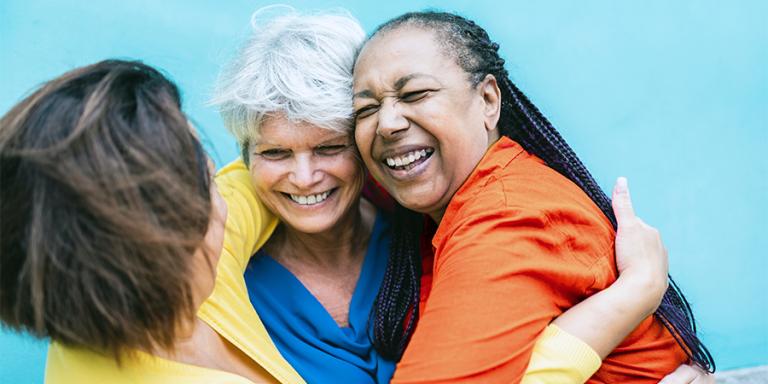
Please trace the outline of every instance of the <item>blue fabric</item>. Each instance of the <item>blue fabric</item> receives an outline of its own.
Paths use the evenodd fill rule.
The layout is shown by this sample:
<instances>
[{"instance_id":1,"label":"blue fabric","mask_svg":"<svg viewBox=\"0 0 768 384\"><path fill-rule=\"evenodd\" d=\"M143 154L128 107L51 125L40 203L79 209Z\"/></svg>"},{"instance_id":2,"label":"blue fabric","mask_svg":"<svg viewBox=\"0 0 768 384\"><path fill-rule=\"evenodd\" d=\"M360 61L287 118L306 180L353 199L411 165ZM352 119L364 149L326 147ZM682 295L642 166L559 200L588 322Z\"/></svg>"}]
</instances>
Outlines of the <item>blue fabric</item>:
<instances>
[{"instance_id":1,"label":"blue fabric","mask_svg":"<svg viewBox=\"0 0 768 384\"><path fill-rule=\"evenodd\" d=\"M357 284L350 303L348 327L339 327L330 315L320 303L294 275L262 250L258 251L250 261L244 275L251 303L259 314L277 348L285 358L308 383L388 383L393 375L395 363L385 359L376 352L369 337L371 327L369 316L386 268L391 236L387 220L381 215L377 215Z\"/></svg>"}]
</instances>

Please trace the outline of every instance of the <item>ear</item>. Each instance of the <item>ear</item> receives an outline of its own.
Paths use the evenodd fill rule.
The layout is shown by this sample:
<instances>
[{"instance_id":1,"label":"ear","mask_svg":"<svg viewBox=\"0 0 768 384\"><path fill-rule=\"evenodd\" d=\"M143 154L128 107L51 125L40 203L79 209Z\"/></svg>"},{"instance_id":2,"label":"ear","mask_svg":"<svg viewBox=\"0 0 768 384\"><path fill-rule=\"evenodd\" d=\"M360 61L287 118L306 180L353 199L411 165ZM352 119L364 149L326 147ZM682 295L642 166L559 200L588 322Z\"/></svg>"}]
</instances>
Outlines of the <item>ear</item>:
<instances>
[{"instance_id":1,"label":"ear","mask_svg":"<svg viewBox=\"0 0 768 384\"><path fill-rule=\"evenodd\" d=\"M486 130L490 132L497 130L497 125L500 118L501 108L501 94L495 76L488 74L481 82L478 86L478 90L483 101L483 117Z\"/></svg>"}]
</instances>

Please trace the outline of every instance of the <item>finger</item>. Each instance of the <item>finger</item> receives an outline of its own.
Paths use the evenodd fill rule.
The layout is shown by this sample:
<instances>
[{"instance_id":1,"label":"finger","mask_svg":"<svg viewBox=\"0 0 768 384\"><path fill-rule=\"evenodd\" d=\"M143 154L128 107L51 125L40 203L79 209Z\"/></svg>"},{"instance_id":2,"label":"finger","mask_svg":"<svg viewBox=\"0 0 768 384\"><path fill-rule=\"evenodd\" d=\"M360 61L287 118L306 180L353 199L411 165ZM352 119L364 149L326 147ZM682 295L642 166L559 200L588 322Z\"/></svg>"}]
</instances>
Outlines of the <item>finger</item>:
<instances>
[{"instance_id":1,"label":"finger","mask_svg":"<svg viewBox=\"0 0 768 384\"><path fill-rule=\"evenodd\" d=\"M635 215L630 196L627 181L627 179L623 177L619 177L617 180L613 190L612 203L613 209L619 226L631 219L635 218Z\"/></svg>"}]
</instances>

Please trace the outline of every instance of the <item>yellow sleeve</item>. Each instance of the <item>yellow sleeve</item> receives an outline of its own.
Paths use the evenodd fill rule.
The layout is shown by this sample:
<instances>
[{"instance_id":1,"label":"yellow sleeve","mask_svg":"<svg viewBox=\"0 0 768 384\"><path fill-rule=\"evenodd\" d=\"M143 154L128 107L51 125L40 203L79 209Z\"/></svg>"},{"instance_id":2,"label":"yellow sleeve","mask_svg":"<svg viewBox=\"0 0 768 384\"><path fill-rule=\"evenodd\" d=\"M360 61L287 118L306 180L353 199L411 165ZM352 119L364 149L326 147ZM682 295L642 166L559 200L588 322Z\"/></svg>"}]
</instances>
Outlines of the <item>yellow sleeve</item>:
<instances>
[{"instance_id":1,"label":"yellow sleeve","mask_svg":"<svg viewBox=\"0 0 768 384\"><path fill-rule=\"evenodd\" d=\"M220 169L216 177L217 186L228 207L228 212L222 253L217 264L217 270L214 290L198 311L198 317L204 321L220 335L272 375L277 382L295 384L305 382L282 356L272 341L266 329L250 302L246 284L243 275L250 258L269 238L278 224L277 218L259 201L251 184L250 175L242 160L237 160Z\"/></svg>"},{"instance_id":2,"label":"yellow sleeve","mask_svg":"<svg viewBox=\"0 0 768 384\"><path fill-rule=\"evenodd\" d=\"M521 384L556 383L585 383L599 368L602 362L598 354L587 344L551 323L538 339L535 345L531 359Z\"/></svg>"},{"instance_id":3,"label":"yellow sleeve","mask_svg":"<svg viewBox=\"0 0 768 384\"><path fill-rule=\"evenodd\" d=\"M278 220L263 204L257 197L251 183L249 171L242 160L238 159L222 168L217 174L215 179L220 193L228 205L228 212L224 243L224 252L228 253L237 263L241 271L244 271L250 258L269 238L278 224Z\"/></svg>"}]
</instances>

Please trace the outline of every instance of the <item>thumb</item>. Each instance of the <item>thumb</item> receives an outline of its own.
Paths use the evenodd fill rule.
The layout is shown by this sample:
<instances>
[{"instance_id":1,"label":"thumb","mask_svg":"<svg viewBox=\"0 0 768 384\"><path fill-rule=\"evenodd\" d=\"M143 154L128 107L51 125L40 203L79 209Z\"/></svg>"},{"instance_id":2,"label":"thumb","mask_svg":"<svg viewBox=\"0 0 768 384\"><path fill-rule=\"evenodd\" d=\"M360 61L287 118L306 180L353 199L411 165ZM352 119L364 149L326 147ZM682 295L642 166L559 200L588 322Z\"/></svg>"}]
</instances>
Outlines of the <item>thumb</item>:
<instances>
[{"instance_id":1,"label":"thumb","mask_svg":"<svg viewBox=\"0 0 768 384\"><path fill-rule=\"evenodd\" d=\"M619 226L631 219L635 219L635 215L628 187L627 180L625 177L619 177L617 180L613 190L612 201L613 210Z\"/></svg>"}]
</instances>

